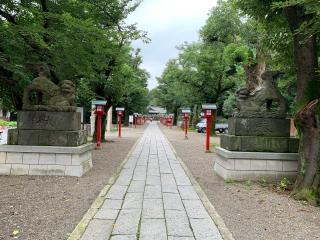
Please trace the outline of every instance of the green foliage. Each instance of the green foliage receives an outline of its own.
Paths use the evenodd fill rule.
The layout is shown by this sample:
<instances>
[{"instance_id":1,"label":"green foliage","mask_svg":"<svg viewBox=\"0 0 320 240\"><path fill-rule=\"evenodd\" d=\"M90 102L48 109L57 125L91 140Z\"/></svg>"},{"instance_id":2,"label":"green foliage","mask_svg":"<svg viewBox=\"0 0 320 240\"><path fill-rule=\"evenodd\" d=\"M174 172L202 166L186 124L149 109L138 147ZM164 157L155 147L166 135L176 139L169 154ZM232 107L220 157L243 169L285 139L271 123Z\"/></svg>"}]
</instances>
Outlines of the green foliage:
<instances>
[{"instance_id":1,"label":"green foliage","mask_svg":"<svg viewBox=\"0 0 320 240\"><path fill-rule=\"evenodd\" d=\"M250 180L248 180L244 182L244 185L248 187L251 187L254 183Z\"/></svg>"},{"instance_id":2,"label":"green foliage","mask_svg":"<svg viewBox=\"0 0 320 240\"><path fill-rule=\"evenodd\" d=\"M289 189L290 185L292 185L291 181L286 178L283 178L277 185L277 189L282 192Z\"/></svg>"},{"instance_id":3,"label":"green foliage","mask_svg":"<svg viewBox=\"0 0 320 240\"><path fill-rule=\"evenodd\" d=\"M315 206L318 205L320 205L320 200L319 202L320 196L320 195L319 191L318 191L313 188L303 188L301 189L295 190L294 194L293 195L295 199L301 201L305 201Z\"/></svg>"},{"instance_id":4,"label":"green foliage","mask_svg":"<svg viewBox=\"0 0 320 240\"><path fill-rule=\"evenodd\" d=\"M235 183L236 181L234 179L228 178L224 180L226 184L227 183Z\"/></svg>"},{"instance_id":5,"label":"green foliage","mask_svg":"<svg viewBox=\"0 0 320 240\"><path fill-rule=\"evenodd\" d=\"M212 9L211 13L205 25L201 30L200 34L203 40L208 43L215 42L222 42L227 44L236 41L236 36L239 34L241 22L239 14L237 14L237 10L234 8L226 1L218 0L218 6Z\"/></svg>"},{"instance_id":6,"label":"green foliage","mask_svg":"<svg viewBox=\"0 0 320 240\"><path fill-rule=\"evenodd\" d=\"M250 50L248 45L232 43L228 45L227 45L224 50L224 55L226 62L230 64L231 65L242 63L244 63L248 64L249 62L250 56L249 58Z\"/></svg>"},{"instance_id":7,"label":"green foliage","mask_svg":"<svg viewBox=\"0 0 320 240\"><path fill-rule=\"evenodd\" d=\"M137 30L135 25L125 25L124 20L135 9L141 1L117 0L83 0L75 1L71 0L59 1L48 0L40 1L19 1L8 0L0 2L0 91L3 107L21 109L22 104L21 99L23 89L38 73L39 65L45 63L50 69L51 79L56 83L68 78L77 84L77 103L90 107L90 101L95 98L107 99L110 105L115 105L122 101L125 94L137 94L136 88L128 88L128 84L135 85L143 89L138 91L142 95L147 94L145 73L139 68L140 60L139 51L135 52L130 46L132 40L141 39L148 41L143 32Z\"/></svg>"},{"instance_id":8,"label":"green foliage","mask_svg":"<svg viewBox=\"0 0 320 240\"><path fill-rule=\"evenodd\" d=\"M259 181L260 185L263 187L267 187L268 185L268 183L266 179L265 178L261 178Z\"/></svg>"},{"instance_id":9,"label":"green foliage","mask_svg":"<svg viewBox=\"0 0 320 240\"><path fill-rule=\"evenodd\" d=\"M8 121L0 120L0 126L17 127L15 126L17 126L17 122L13 121Z\"/></svg>"}]
</instances>

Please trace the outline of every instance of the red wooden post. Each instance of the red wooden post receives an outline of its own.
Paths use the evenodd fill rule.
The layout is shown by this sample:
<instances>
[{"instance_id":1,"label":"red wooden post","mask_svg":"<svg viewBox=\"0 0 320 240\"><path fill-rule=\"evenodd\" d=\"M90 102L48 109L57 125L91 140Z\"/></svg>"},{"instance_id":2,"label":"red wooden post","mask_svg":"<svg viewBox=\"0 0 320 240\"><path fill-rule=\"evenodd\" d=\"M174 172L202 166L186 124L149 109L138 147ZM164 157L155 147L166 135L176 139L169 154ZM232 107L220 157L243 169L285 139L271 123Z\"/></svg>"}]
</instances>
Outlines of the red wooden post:
<instances>
[{"instance_id":1,"label":"red wooden post","mask_svg":"<svg viewBox=\"0 0 320 240\"><path fill-rule=\"evenodd\" d=\"M121 133L122 119L122 113L120 110L118 113L118 133L119 131L118 135L121 139Z\"/></svg>"},{"instance_id":2,"label":"red wooden post","mask_svg":"<svg viewBox=\"0 0 320 240\"><path fill-rule=\"evenodd\" d=\"M101 134L102 120L102 116L106 114L103 109L103 106L102 105L98 105L96 106L96 110L95 112L97 116L97 124L96 128L97 134L96 133L97 140L96 138L97 142L96 148L100 148L101 144Z\"/></svg>"},{"instance_id":3,"label":"red wooden post","mask_svg":"<svg viewBox=\"0 0 320 240\"><path fill-rule=\"evenodd\" d=\"M188 139L188 113L184 113L184 125L185 135L185 139Z\"/></svg>"},{"instance_id":4,"label":"red wooden post","mask_svg":"<svg viewBox=\"0 0 320 240\"><path fill-rule=\"evenodd\" d=\"M214 114L214 110L218 108L217 107L216 104L207 103L202 105L202 109L204 110L204 116L206 119L206 152L210 152L210 130L211 122L213 118ZM214 129L213 130L214 132Z\"/></svg>"},{"instance_id":5,"label":"red wooden post","mask_svg":"<svg viewBox=\"0 0 320 240\"><path fill-rule=\"evenodd\" d=\"M102 115L100 114L98 114L97 125L97 148L100 148L101 142L101 129L102 119Z\"/></svg>"},{"instance_id":6,"label":"red wooden post","mask_svg":"<svg viewBox=\"0 0 320 240\"><path fill-rule=\"evenodd\" d=\"M211 121L213 117L213 110L209 109L207 110L205 110L205 117L207 121L206 124L206 152L210 152L210 134L211 128L210 130L211 125Z\"/></svg>"}]
</instances>

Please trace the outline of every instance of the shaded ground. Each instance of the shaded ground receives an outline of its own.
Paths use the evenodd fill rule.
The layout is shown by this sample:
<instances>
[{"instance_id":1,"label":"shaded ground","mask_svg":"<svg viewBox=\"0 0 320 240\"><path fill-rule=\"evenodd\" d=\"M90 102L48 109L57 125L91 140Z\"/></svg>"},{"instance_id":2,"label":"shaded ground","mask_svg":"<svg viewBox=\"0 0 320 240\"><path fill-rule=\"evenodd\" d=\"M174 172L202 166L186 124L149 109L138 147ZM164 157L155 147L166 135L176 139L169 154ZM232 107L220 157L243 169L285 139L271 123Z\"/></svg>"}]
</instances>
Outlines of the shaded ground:
<instances>
[{"instance_id":1,"label":"shaded ground","mask_svg":"<svg viewBox=\"0 0 320 240\"><path fill-rule=\"evenodd\" d=\"M93 169L81 178L69 177L47 177L25 176L0 176L0 240L14 239L33 240L55 240L66 239L68 233L72 232L74 228L88 209L100 191L106 184L110 178L124 159L129 151L143 131L142 127L135 129L124 129L123 134L124 137L120 140L116 137L116 133L112 133L108 138L112 142L104 143L102 150L95 150L93 154ZM18 230L19 232L16 238L10 237L14 230Z\"/></svg>"},{"instance_id":2,"label":"shaded ground","mask_svg":"<svg viewBox=\"0 0 320 240\"><path fill-rule=\"evenodd\" d=\"M247 186L242 183L226 183L214 173L213 168L215 153L205 154L204 151L205 135L193 132L189 134L189 140L184 140L184 135L182 131L175 128L171 129L161 126L162 130L165 134L176 150L178 155L186 164L220 215L224 220L227 226L236 240L261 240L313 240L320 239L320 208L305 205L292 199L286 194L282 194L275 192L271 189L262 187L257 184ZM219 139L211 139L218 143Z\"/></svg>"}]
</instances>

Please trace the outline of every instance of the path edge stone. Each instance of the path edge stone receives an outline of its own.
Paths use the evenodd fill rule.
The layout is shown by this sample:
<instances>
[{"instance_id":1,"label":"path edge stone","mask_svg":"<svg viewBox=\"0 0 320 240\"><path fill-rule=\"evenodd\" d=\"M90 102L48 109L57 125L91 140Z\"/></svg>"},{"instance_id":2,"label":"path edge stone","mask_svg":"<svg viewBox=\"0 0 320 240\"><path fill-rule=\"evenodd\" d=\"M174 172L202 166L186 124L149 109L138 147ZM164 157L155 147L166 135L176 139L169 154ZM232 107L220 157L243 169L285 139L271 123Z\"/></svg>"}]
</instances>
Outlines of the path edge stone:
<instances>
[{"instance_id":1,"label":"path edge stone","mask_svg":"<svg viewBox=\"0 0 320 240\"><path fill-rule=\"evenodd\" d=\"M143 135L136 140L136 141L124 159L116 170L116 171L109 179L107 184L100 192L97 197L83 217L72 232L68 237L67 240L78 240L81 238L90 222L98 211L101 206L104 202L105 201L105 197L107 194L110 188L115 182L119 176L120 173L122 169L126 163L128 161L129 157L141 139Z\"/></svg>"},{"instance_id":2,"label":"path edge stone","mask_svg":"<svg viewBox=\"0 0 320 240\"><path fill-rule=\"evenodd\" d=\"M179 161L185 172L189 178L193 186L204 206L213 220L217 227L221 235L224 240L235 240L232 234L228 228L226 226L223 219L222 218L215 209L215 208L210 201L201 187L187 167L183 161L178 155L175 149L165 134L161 129L160 126L159 128L168 142L178 161Z\"/></svg>"}]
</instances>

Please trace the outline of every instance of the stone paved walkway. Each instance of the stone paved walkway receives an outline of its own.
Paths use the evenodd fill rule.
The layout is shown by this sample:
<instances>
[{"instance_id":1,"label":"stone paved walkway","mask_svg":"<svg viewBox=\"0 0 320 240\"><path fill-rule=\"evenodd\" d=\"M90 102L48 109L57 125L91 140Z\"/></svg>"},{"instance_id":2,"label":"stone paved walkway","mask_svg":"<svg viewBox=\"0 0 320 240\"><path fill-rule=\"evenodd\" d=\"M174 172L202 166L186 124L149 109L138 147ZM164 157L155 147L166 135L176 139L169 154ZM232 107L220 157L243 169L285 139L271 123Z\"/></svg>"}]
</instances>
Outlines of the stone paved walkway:
<instances>
[{"instance_id":1,"label":"stone paved walkway","mask_svg":"<svg viewBox=\"0 0 320 240\"><path fill-rule=\"evenodd\" d=\"M138 143L121 171L117 180L107 193L105 201L95 216L90 222L81 240L100 240L104 239L119 240L133 240L137 239L144 240L190 240L194 239L201 240L218 240L222 238L216 226L210 217L194 189L188 177L176 157L168 142L158 127L155 123L151 123Z\"/></svg>"}]
</instances>

